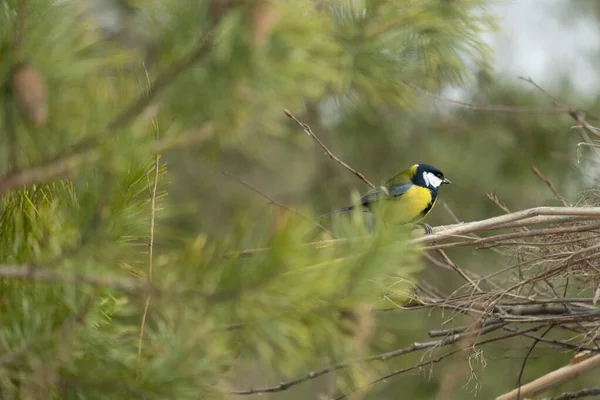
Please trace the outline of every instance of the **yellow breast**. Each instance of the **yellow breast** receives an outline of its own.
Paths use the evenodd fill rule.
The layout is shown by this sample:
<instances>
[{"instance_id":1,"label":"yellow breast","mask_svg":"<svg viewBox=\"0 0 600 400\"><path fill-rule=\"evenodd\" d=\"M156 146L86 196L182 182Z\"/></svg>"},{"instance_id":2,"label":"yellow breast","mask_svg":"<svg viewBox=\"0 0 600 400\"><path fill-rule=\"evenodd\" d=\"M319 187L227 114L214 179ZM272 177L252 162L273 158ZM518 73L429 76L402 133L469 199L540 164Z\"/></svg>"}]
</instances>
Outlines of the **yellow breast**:
<instances>
[{"instance_id":1,"label":"yellow breast","mask_svg":"<svg viewBox=\"0 0 600 400\"><path fill-rule=\"evenodd\" d=\"M411 222L416 222L424 217L423 213L432 201L432 196L430 190L415 185L399 197L393 200L383 201L378 202L376 213L383 213L382 216L386 222L396 224L403 224Z\"/></svg>"}]
</instances>

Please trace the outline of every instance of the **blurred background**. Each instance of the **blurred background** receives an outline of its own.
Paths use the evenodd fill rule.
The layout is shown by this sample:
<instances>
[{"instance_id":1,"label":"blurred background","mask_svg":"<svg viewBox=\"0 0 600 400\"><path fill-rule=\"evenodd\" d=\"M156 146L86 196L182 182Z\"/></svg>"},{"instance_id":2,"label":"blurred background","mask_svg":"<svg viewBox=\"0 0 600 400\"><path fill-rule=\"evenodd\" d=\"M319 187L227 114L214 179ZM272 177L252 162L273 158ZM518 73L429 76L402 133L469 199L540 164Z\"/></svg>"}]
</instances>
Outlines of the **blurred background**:
<instances>
[{"instance_id":1,"label":"blurred background","mask_svg":"<svg viewBox=\"0 0 600 400\"><path fill-rule=\"evenodd\" d=\"M597 64L600 60L600 2L589 0L445 0L441 1L347 0L280 1L275 0L145 1L140 0L28 1L22 40L15 46L21 1L3 1L0 23L0 77L8 83L18 60L27 59L47 84L48 118L37 128L16 110L17 90L3 92L2 171L5 176L61 157L92 137L96 164L78 164L68 175L74 186L65 216L77 208L79 214L56 221L17 254L14 249L23 236L5 235L3 263L53 259L85 234L88 225L75 218L93 219L105 196L115 196L94 239L63 267L73 269L74 260L89 260L89 271L107 271L97 256L109 253L121 270L145 276L148 201L134 209L125 205L137 196L146 197L157 136L161 147L160 205L155 241L156 269L180 271L178 276L159 275L165 282L185 281L184 267L218 271L208 254L191 257L199 242L229 249L262 247L289 223L288 212L226 175L223 171L313 220L320 214L348 204L353 194L366 192L369 187L328 157L319 146L282 112L287 109L308 125L333 153L378 185L414 163L430 163L441 169L453 184L440 190L440 201L426 221L432 226L479 220L505 213L488 195L493 193L511 211L557 203L546 185L531 172L534 164L572 204L585 188L597 186L600 173L591 149L576 145L585 140L568 114L557 112L504 112L466 107L446 99L481 105L542 108L557 107L547 96L519 76L531 78L562 104L589 110L588 122L599 109ZM148 329L181 353L164 365L156 361L141 384L149 398L181 398L226 397L225 392L211 393L216 386L237 389L270 386L328 364L320 356L333 361L347 358L332 344L339 332L328 326L329 340L311 338L312 325L302 325L302 338L293 324L279 326L267 307L265 325L251 333L197 334L206 354L190 353L203 360L208 375L197 390L192 373L183 379L188 332L203 321L235 322L237 317L251 319L259 310L247 311L240 298L216 312L209 302L191 300L168 311L159 311ZM530 342L521 339L488 345L483 352L438 364L385 380L361 395L366 399L444 399L492 398L514 388ZM426 333L451 317L442 311L376 312L371 354L429 340ZM246 397L279 399L334 398L351 382L363 382L356 372L340 387L335 373L280 391ZM140 302L113 303L127 348L119 362L133 382L137 333L126 330L139 325ZM58 398L139 398L138 383L104 395L92 379L78 387L78 373L59 370L76 389L56 389ZM450 256L461 268L485 273L508 266L512 260L492 252L455 249ZM526 382L565 364L572 355L540 344L530 357L522 379ZM113 130L103 130L136 99L151 93L149 84L166 72L169 80L136 118ZM418 261L413 275L449 292L460 282L453 274ZM34 374L33 358L17 367L0 362L5 393L17 387L14 374ZM8 350L18 345L28 323L6 314L7 331L2 334ZM279 311L301 306L295 300L312 297L307 283L300 280L290 293L305 285L306 293L289 300L280 292L270 300ZM421 352L376 364L379 374L419 363ZM595 385L600 375L589 374L559 389L556 393ZM182 368L171 389L160 389L176 364ZM460 376L446 392L439 391L452 370ZM255 279L265 280L280 268L274 263ZM122 252L115 250L131 235L134 246ZM183 311L189 306L203 309L188 320ZM168 347L153 349L148 360L163 353ZM166 375L153 387L152 373ZM30 301L48 302L56 293ZM120 342L108 331L107 336L106 343ZM65 240L46 242L51 233ZM194 274L201 288L211 285ZM10 303L24 312L23 301ZM289 366L279 361L297 357ZM104 347L95 343L89 354ZM123 194L136 184L135 194Z\"/></svg>"}]
</instances>

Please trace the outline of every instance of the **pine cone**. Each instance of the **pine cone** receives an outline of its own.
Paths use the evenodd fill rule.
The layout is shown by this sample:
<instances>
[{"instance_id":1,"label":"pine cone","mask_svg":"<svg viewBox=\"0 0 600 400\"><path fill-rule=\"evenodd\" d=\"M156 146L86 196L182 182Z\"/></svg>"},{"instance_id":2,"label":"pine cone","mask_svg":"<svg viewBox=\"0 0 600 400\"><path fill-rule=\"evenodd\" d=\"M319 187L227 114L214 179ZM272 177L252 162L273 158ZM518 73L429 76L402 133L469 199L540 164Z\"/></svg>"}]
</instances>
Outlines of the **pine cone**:
<instances>
[{"instance_id":1,"label":"pine cone","mask_svg":"<svg viewBox=\"0 0 600 400\"><path fill-rule=\"evenodd\" d=\"M35 126L40 127L46 123L48 115L47 92L46 84L44 79L34 67L27 63L22 63L15 66L10 81L10 87L12 95L21 111L27 120Z\"/></svg>"}]
</instances>

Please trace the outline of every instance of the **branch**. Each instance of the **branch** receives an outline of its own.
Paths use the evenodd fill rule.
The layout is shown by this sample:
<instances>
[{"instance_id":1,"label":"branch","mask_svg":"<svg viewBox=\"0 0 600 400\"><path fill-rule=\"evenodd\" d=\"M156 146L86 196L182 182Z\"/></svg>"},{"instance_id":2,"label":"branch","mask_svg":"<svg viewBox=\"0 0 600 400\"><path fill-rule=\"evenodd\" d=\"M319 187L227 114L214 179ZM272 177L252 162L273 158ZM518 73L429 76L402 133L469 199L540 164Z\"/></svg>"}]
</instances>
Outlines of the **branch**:
<instances>
[{"instance_id":1,"label":"branch","mask_svg":"<svg viewBox=\"0 0 600 400\"><path fill-rule=\"evenodd\" d=\"M152 124L154 129L155 143L156 147L155 152L153 169L154 169L153 179L150 188L150 222L148 244L148 270L147 281L148 285L152 285L153 267L154 233L155 235L156 199L160 167L160 146L158 121L154 117ZM138 354L136 374L136 381L139 380L139 375L141 363L142 351L145 326L151 299L150 293L146 298L140 326L140 330L138 340ZM150 89L148 89L147 95L151 94ZM146 72L146 77L148 77L147 70L144 68Z\"/></svg>"},{"instance_id":2,"label":"branch","mask_svg":"<svg viewBox=\"0 0 600 400\"><path fill-rule=\"evenodd\" d=\"M419 343L415 342L410 346L392 351L375 355L360 359L348 361L326 367L320 370L312 371L301 377L293 380L286 381L274 386L269 387L230 391L229 394L240 395L249 395L261 393L270 393L283 391L302 383L319 377L334 371L346 368L353 362L380 361L384 361L410 353L430 348L450 345L455 343L466 337L470 337L482 335L492 332L501 328L506 325L503 323L497 323L477 330L472 330L453 335L448 336L442 339Z\"/></svg>"},{"instance_id":3,"label":"branch","mask_svg":"<svg viewBox=\"0 0 600 400\"><path fill-rule=\"evenodd\" d=\"M321 146L331 159L337 162L349 171L351 172L373 189L377 188L363 175L363 174L357 171L333 154L313 132L310 126L300 121L288 110L284 109L286 116L290 118L303 128L304 131L311 137Z\"/></svg>"},{"instance_id":4,"label":"branch","mask_svg":"<svg viewBox=\"0 0 600 400\"><path fill-rule=\"evenodd\" d=\"M125 291L131 293L138 293L144 291L156 291L153 287L141 284L139 280L121 277L103 277L80 274L76 274L45 270L31 265L21 266L23 265L0 265L0 279L17 280L44 282L72 283L77 284L86 284L95 287L108 287Z\"/></svg>"},{"instance_id":5,"label":"branch","mask_svg":"<svg viewBox=\"0 0 600 400\"><path fill-rule=\"evenodd\" d=\"M526 354L521 366L517 381L517 400L521 400L521 395L520 390L522 382L523 374L524 373L527 361L534 349L540 341L537 337L531 345L527 353ZM540 338L544 338L555 326L550 326L541 334Z\"/></svg>"},{"instance_id":6,"label":"branch","mask_svg":"<svg viewBox=\"0 0 600 400\"><path fill-rule=\"evenodd\" d=\"M539 400L572 400L581 398L585 397L596 396L600 396L600 388L591 388L589 389L583 389L579 391L575 392L564 393L561 395L555 397L545 398Z\"/></svg>"},{"instance_id":7,"label":"branch","mask_svg":"<svg viewBox=\"0 0 600 400\"><path fill-rule=\"evenodd\" d=\"M595 136L600 136L600 129L597 128L587 123L582 115L582 111L573 109L572 107L563 105L553 96L544 89L530 78L518 77L520 79L525 81L533 86L548 98L554 104L559 107L563 108L567 108L567 113L577 124L576 128L581 128L585 130Z\"/></svg>"},{"instance_id":8,"label":"branch","mask_svg":"<svg viewBox=\"0 0 600 400\"><path fill-rule=\"evenodd\" d=\"M415 244L425 242L441 240L480 231L502 229L529 226L539 224L572 222L582 220L600 219L600 207L537 207L478 221L433 227L433 234L418 237L408 242ZM320 248L346 244L352 241L363 240L369 240L369 235L348 239L336 239L305 243L305 246ZM461 245L478 244L485 243L488 238L475 239L471 242L463 242L431 245L424 248L425 250L454 247ZM269 248L255 248L233 252L225 256L229 257L246 257L271 250ZM573 231L577 232L588 230L588 227L580 226L575 228L551 228L537 231L538 235ZM518 232L495 237L492 240L522 237L530 236L527 232ZM589 230L596 229L597 225L591 225ZM422 230L418 229L414 231L421 234ZM557 229L556 232L550 229Z\"/></svg>"},{"instance_id":9,"label":"branch","mask_svg":"<svg viewBox=\"0 0 600 400\"><path fill-rule=\"evenodd\" d=\"M590 224L564 227L554 228L549 228L519 232L515 232L501 235L497 235L480 238L469 241L454 242L434 245L427 247L426 250L442 249L463 246L470 246L491 243L502 245L502 241L513 239L551 235L569 233L575 233L586 232L600 229L600 223L595 224Z\"/></svg>"},{"instance_id":10,"label":"branch","mask_svg":"<svg viewBox=\"0 0 600 400\"><path fill-rule=\"evenodd\" d=\"M600 207L538 207L494 217L484 220L461 224L452 225L438 233L434 230L434 234L424 236L410 241L414 243L428 242L446 238L455 235L470 233L483 230L495 228L511 223L538 216L574 216L600 218Z\"/></svg>"},{"instance_id":11,"label":"branch","mask_svg":"<svg viewBox=\"0 0 600 400\"><path fill-rule=\"evenodd\" d=\"M496 400L511 400L516 399L519 392L521 396L526 397L533 396L572 380L582 374L600 366L600 353L593 356L578 363L568 365L547 374L533 381L510 392L496 398Z\"/></svg>"},{"instance_id":12,"label":"branch","mask_svg":"<svg viewBox=\"0 0 600 400\"><path fill-rule=\"evenodd\" d=\"M401 369L383 376L367 384L369 386L385 381L392 377L430 365L438 363L444 359L453 355L468 350L464 348L460 348L455 350L450 351L435 359L426 361L410 367ZM538 330L542 327L540 326L514 332L513 333L484 340L474 343L472 347L474 347L522 335L522 334ZM351 394L360 389L355 389L338 397L334 400L341 400L346 398Z\"/></svg>"},{"instance_id":13,"label":"branch","mask_svg":"<svg viewBox=\"0 0 600 400\"><path fill-rule=\"evenodd\" d=\"M43 183L52 178L66 177L79 166L84 163L93 163L98 159L98 155L88 152L77 152L58 159L54 159L36 166L23 170L17 170L6 175L0 179L0 196L11 190L30 185L35 184Z\"/></svg>"},{"instance_id":14,"label":"branch","mask_svg":"<svg viewBox=\"0 0 600 400\"><path fill-rule=\"evenodd\" d=\"M27 20L28 8L27 0L20 0L19 7L17 11L17 15L15 27L15 31L12 45L13 47L13 52L17 54L17 58L21 58L21 46L24 38L26 21Z\"/></svg>"},{"instance_id":15,"label":"branch","mask_svg":"<svg viewBox=\"0 0 600 400\"><path fill-rule=\"evenodd\" d=\"M298 212L298 211L278 202L272 198L243 180L232 175L224 169L223 174L239 183L250 190L262 197L266 199L268 204L271 204L281 208L297 216L314 225L323 231L327 233L333 237L333 234L321 224L317 222L312 220Z\"/></svg>"},{"instance_id":16,"label":"branch","mask_svg":"<svg viewBox=\"0 0 600 400\"><path fill-rule=\"evenodd\" d=\"M555 107L551 108L545 107L524 107L504 105L494 105L478 104L447 98L424 90L405 82L401 82L406 86L422 94L439 101L460 106L460 107L472 110L481 111L507 113L530 114L560 114L567 113L573 110L569 107Z\"/></svg>"},{"instance_id":17,"label":"branch","mask_svg":"<svg viewBox=\"0 0 600 400\"><path fill-rule=\"evenodd\" d=\"M93 137L86 137L73 146L70 152L61 156L24 170L14 171L0 178L0 195L17 188L44 183L49 180L64 177L70 173L77 170L80 165L86 163L94 163L99 157L91 152L96 148L101 138L113 137L118 130L126 126L143 113L162 92L185 71L207 55L212 47L212 30L208 30L204 35L198 48L190 54L159 75L152 84L148 92L144 93L107 124L102 133Z\"/></svg>"},{"instance_id":18,"label":"branch","mask_svg":"<svg viewBox=\"0 0 600 400\"><path fill-rule=\"evenodd\" d=\"M437 249L437 251L442 257L447 265L474 288L474 290L480 293L483 293L478 284L478 283L473 280L469 277L465 271L464 271L453 262L442 249Z\"/></svg>"},{"instance_id":19,"label":"branch","mask_svg":"<svg viewBox=\"0 0 600 400\"><path fill-rule=\"evenodd\" d=\"M536 166L532 165L532 169L533 173L541 179L549 188L553 193L557 199L561 201L564 206L568 208L569 204L565 198L558 191L554 186L550 180L542 174Z\"/></svg>"},{"instance_id":20,"label":"branch","mask_svg":"<svg viewBox=\"0 0 600 400\"><path fill-rule=\"evenodd\" d=\"M213 44L212 35L213 37L213 29L208 29L200 39L200 43L197 49L158 76L151 85L149 89L110 122L105 129L109 134L115 135L115 131L122 128L130 123L145 111L158 96L173 82L184 72L209 54Z\"/></svg>"},{"instance_id":21,"label":"branch","mask_svg":"<svg viewBox=\"0 0 600 400\"><path fill-rule=\"evenodd\" d=\"M597 348L586 347L586 346L572 344L561 340L553 339L549 339L529 333L524 333L523 336L536 340L538 342L545 343L557 347L561 347L567 349L578 351L597 351ZM510 332L514 332L517 330L506 325L503 329Z\"/></svg>"}]
</instances>

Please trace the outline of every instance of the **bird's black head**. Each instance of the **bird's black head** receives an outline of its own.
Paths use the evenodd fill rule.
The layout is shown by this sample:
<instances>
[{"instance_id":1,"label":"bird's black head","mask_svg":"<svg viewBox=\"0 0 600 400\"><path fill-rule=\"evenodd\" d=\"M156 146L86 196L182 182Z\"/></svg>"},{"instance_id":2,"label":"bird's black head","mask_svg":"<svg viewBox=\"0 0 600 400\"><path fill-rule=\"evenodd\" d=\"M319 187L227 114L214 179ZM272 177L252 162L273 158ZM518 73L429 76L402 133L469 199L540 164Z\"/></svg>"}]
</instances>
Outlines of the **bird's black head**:
<instances>
[{"instance_id":1,"label":"bird's black head","mask_svg":"<svg viewBox=\"0 0 600 400\"><path fill-rule=\"evenodd\" d=\"M417 164L413 167L415 172L412 178L413 183L419 186L428 188L431 190L437 190L441 185L445 184L449 184L452 182L445 178L443 173L438 169L430 165L426 164Z\"/></svg>"}]
</instances>

